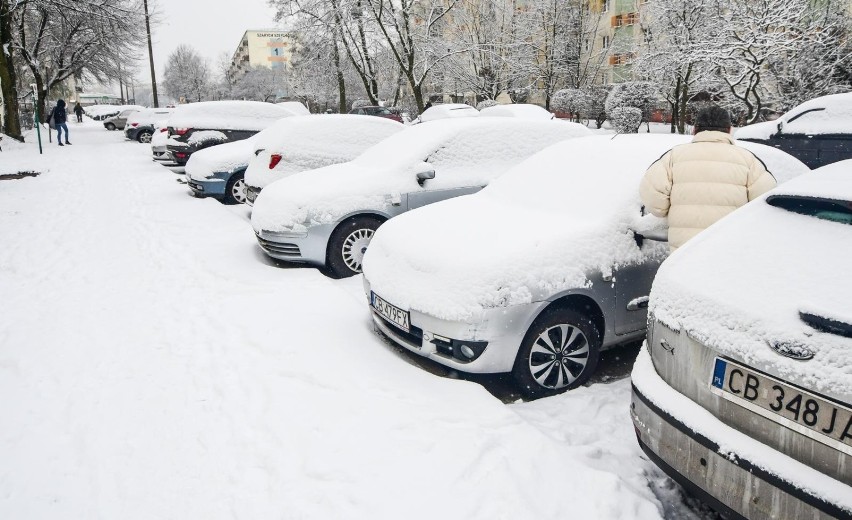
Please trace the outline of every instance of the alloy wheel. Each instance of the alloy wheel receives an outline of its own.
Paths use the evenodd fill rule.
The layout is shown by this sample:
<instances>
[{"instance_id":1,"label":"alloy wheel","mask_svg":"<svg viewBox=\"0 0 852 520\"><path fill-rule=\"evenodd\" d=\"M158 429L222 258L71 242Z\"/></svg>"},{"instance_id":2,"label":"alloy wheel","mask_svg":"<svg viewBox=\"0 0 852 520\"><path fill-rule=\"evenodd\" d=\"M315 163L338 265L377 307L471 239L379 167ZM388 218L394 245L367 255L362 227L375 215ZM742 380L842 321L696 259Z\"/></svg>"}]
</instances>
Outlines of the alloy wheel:
<instances>
[{"instance_id":1,"label":"alloy wheel","mask_svg":"<svg viewBox=\"0 0 852 520\"><path fill-rule=\"evenodd\" d=\"M237 203L241 204L245 204L247 200L246 189L246 184L244 179L240 178L233 183L231 190L231 194L233 198Z\"/></svg>"},{"instance_id":2,"label":"alloy wheel","mask_svg":"<svg viewBox=\"0 0 852 520\"><path fill-rule=\"evenodd\" d=\"M151 134L147 132L144 132L140 134L139 139L140 143L147 144L151 142L152 138L152 134Z\"/></svg>"},{"instance_id":3,"label":"alloy wheel","mask_svg":"<svg viewBox=\"0 0 852 520\"><path fill-rule=\"evenodd\" d=\"M583 372L589 360L590 351L588 339L579 328L566 324L559 324L548 328L541 333L533 344L529 358L528 366L531 374L538 384L545 388L557 390L567 387L575 381Z\"/></svg>"},{"instance_id":4,"label":"alloy wheel","mask_svg":"<svg viewBox=\"0 0 852 520\"><path fill-rule=\"evenodd\" d=\"M342 248L342 257L346 265L354 272L361 272L361 267L364 255L369 244L375 232L373 229L358 229L349 234L344 241Z\"/></svg>"}]
</instances>

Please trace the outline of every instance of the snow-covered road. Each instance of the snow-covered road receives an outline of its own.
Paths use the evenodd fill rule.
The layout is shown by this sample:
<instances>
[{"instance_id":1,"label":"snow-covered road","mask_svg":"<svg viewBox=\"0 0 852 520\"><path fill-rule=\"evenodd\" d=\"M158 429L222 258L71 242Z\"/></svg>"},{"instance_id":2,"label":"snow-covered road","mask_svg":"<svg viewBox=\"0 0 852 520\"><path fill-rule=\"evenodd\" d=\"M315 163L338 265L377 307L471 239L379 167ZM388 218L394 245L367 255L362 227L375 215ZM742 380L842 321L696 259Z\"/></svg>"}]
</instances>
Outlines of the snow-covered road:
<instances>
[{"instance_id":1,"label":"snow-covered road","mask_svg":"<svg viewBox=\"0 0 852 520\"><path fill-rule=\"evenodd\" d=\"M175 174L151 162L149 149L93 122L71 126L72 147L48 146L41 160L34 145L0 153L0 166L27 165L48 171L38 177L0 182L0 518L243 519L422 518L481 519L692 517L679 503L679 492L640 454L628 416L629 381L599 384L550 399L505 405L476 383L437 377L407 361L373 333L358 279L333 281L311 268L283 268L272 265L258 249L244 208L191 198Z\"/></svg>"}]
</instances>

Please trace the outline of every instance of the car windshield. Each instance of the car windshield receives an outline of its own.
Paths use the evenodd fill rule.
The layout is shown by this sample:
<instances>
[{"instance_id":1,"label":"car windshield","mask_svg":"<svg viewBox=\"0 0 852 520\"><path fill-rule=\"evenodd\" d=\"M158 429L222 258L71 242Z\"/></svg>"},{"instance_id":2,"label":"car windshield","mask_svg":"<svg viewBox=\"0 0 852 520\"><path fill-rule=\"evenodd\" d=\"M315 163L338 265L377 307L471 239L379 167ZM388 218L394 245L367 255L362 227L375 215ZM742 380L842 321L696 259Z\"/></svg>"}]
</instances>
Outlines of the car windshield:
<instances>
[{"instance_id":1,"label":"car windshield","mask_svg":"<svg viewBox=\"0 0 852 520\"><path fill-rule=\"evenodd\" d=\"M852 201L836 200L802 196L788 195L776 195L768 198L767 203L773 206L793 212L829 221L852 225Z\"/></svg>"}]
</instances>

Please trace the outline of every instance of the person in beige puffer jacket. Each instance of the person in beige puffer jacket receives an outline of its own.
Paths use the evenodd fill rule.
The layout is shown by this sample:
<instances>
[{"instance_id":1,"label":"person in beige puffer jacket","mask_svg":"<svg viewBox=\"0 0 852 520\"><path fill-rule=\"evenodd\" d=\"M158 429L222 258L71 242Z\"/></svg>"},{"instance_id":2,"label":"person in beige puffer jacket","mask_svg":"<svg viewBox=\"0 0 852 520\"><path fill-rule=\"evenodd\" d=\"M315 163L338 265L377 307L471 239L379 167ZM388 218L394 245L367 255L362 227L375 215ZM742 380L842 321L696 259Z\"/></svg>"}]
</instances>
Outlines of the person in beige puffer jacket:
<instances>
[{"instance_id":1,"label":"person in beige puffer jacket","mask_svg":"<svg viewBox=\"0 0 852 520\"><path fill-rule=\"evenodd\" d=\"M777 182L759 159L748 150L735 145L731 136L731 121L727 111L715 105L702 110L696 117L695 135L691 143L676 146L649 167L640 184L640 195L647 210L659 217L668 217L670 247L674 250L723 217L775 187Z\"/></svg>"}]
</instances>

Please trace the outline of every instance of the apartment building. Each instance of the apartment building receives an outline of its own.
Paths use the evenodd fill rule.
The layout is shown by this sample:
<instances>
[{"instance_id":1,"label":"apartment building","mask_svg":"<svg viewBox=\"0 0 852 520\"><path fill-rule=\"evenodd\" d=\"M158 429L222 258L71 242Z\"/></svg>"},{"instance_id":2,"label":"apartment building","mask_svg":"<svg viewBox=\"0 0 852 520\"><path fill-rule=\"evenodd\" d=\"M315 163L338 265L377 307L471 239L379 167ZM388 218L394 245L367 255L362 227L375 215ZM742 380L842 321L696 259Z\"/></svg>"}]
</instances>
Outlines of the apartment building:
<instances>
[{"instance_id":1,"label":"apartment building","mask_svg":"<svg viewBox=\"0 0 852 520\"><path fill-rule=\"evenodd\" d=\"M261 66L274 69L290 67L294 50L294 41L287 32L276 30L246 30L233 56L231 65L228 73L231 81L235 81L249 71L251 67Z\"/></svg>"},{"instance_id":2,"label":"apartment building","mask_svg":"<svg viewBox=\"0 0 852 520\"><path fill-rule=\"evenodd\" d=\"M591 41L584 46L584 51L593 56L601 56L603 62L595 83L604 84L617 83L634 80L632 62L636 57L637 49L641 49L646 35L640 23L643 9L650 0L589 0L590 10L597 21L597 29Z\"/></svg>"}]
</instances>

